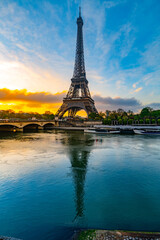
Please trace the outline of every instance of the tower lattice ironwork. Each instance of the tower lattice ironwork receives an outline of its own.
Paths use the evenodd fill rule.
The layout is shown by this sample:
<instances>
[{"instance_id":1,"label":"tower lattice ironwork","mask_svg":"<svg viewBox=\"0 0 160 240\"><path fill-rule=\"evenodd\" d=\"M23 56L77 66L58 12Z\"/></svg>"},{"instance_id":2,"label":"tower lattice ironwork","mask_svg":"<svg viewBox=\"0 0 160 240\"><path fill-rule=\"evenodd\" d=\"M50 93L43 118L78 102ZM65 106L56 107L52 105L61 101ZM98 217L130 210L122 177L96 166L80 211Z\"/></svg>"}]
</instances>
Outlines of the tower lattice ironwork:
<instances>
[{"instance_id":1,"label":"tower lattice ironwork","mask_svg":"<svg viewBox=\"0 0 160 240\"><path fill-rule=\"evenodd\" d=\"M90 92L88 86L88 81L86 78L85 66L84 59L83 38L83 33L82 29L83 25L83 20L81 16L81 9L79 9L79 16L77 19L77 35L76 52L74 69L73 76L71 80L71 84L68 92L66 96L63 100L63 103L59 109L56 114L59 118L62 118L64 114L68 111L68 116L73 117L75 116L78 111L82 109L86 111L87 115L91 113L97 113L97 111L95 107L94 101L91 97Z\"/></svg>"}]
</instances>

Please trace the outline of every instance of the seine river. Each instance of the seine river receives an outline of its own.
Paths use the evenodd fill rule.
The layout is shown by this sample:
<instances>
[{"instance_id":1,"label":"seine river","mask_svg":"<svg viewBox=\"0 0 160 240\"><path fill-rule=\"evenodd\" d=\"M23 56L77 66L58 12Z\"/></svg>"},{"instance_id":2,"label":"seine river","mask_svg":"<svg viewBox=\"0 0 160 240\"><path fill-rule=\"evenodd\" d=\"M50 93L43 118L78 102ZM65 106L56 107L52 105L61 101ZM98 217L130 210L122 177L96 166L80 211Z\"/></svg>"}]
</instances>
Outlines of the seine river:
<instances>
[{"instance_id":1,"label":"seine river","mask_svg":"<svg viewBox=\"0 0 160 240\"><path fill-rule=\"evenodd\" d=\"M150 137L138 135L92 135L81 132L50 131L38 133L27 133L11 134L11 133L0 135L0 235L11 236L27 240L58 240L69 239L75 229L84 228L111 229L155 231L160 231L160 137Z\"/></svg>"}]
</instances>

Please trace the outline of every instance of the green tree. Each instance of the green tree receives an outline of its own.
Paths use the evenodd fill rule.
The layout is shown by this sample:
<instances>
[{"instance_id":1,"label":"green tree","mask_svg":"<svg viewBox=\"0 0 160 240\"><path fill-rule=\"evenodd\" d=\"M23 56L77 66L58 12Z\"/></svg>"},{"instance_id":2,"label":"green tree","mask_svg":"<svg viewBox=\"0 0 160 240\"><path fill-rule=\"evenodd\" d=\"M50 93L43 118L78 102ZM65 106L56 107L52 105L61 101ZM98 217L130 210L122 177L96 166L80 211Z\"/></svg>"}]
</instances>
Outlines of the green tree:
<instances>
[{"instance_id":1,"label":"green tree","mask_svg":"<svg viewBox=\"0 0 160 240\"><path fill-rule=\"evenodd\" d=\"M122 113L126 112L122 109L121 108L117 109L118 116L119 114L120 116L124 114Z\"/></svg>"},{"instance_id":2,"label":"green tree","mask_svg":"<svg viewBox=\"0 0 160 240\"><path fill-rule=\"evenodd\" d=\"M101 110L99 113L99 115L100 119L104 119L105 117L105 112L104 114Z\"/></svg>"},{"instance_id":3,"label":"green tree","mask_svg":"<svg viewBox=\"0 0 160 240\"><path fill-rule=\"evenodd\" d=\"M150 114L152 109L149 107L147 107L142 109L140 114L142 118L152 115Z\"/></svg>"},{"instance_id":4,"label":"green tree","mask_svg":"<svg viewBox=\"0 0 160 240\"><path fill-rule=\"evenodd\" d=\"M156 119L159 118L160 118L160 110L154 110L152 111L151 112L151 116Z\"/></svg>"},{"instance_id":5,"label":"green tree","mask_svg":"<svg viewBox=\"0 0 160 240\"><path fill-rule=\"evenodd\" d=\"M144 122L143 118L142 120L141 118L139 121L140 124L143 124Z\"/></svg>"},{"instance_id":6,"label":"green tree","mask_svg":"<svg viewBox=\"0 0 160 240\"><path fill-rule=\"evenodd\" d=\"M155 122L155 119L153 119L151 120L152 124L155 124L156 120Z\"/></svg>"},{"instance_id":7,"label":"green tree","mask_svg":"<svg viewBox=\"0 0 160 240\"><path fill-rule=\"evenodd\" d=\"M122 118L124 126L125 125L127 124L128 118L129 117L125 116L123 117Z\"/></svg>"},{"instance_id":8,"label":"green tree","mask_svg":"<svg viewBox=\"0 0 160 240\"><path fill-rule=\"evenodd\" d=\"M97 118L97 113L90 113L88 117L89 119L94 120L95 120L96 116Z\"/></svg>"},{"instance_id":9,"label":"green tree","mask_svg":"<svg viewBox=\"0 0 160 240\"><path fill-rule=\"evenodd\" d=\"M127 114L128 112L128 115L133 115L133 111L132 110L128 110Z\"/></svg>"},{"instance_id":10,"label":"green tree","mask_svg":"<svg viewBox=\"0 0 160 240\"><path fill-rule=\"evenodd\" d=\"M129 119L128 122L129 125L132 125L133 121L132 119Z\"/></svg>"},{"instance_id":11,"label":"green tree","mask_svg":"<svg viewBox=\"0 0 160 240\"><path fill-rule=\"evenodd\" d=\"M145 119L145 123L148 124L150 123L150 119L146 118L148 119Z\"/></svg>"},{"instance_id":12,"label":"green tree","mask_svg":"<svg viewBox=\"0 0 160 240\"><path fill-rule=\"evenodd\" d=\"M111 124L111 119L109 118L108 117L107 122L110 126Z\"/></svg>"},{"instance_id":13,"label":"green tree","mask_svg":"<svg viewBox=\"0 0 160 240\"><path fill-rule=\"evenodd\" d=\"M122 124L122 119L119 119L118 122L121 126Z\"/></svg>"},{"instance_id":14,"label":"green tree","mask_svg":"<svg viewBox=\"0 0 160 240\"><path fill-rule=\"evenodd\" d=\"M110 110L106 110L106 117L110 117L109 116L111 112Z\"/></svg>"},{"instance_id":15,"label":"green tree","mask_svg":"<svg viewBox=\"0 0 160 240\"><path fill-rule=\"evenodd\" d=\"M108 124L108 120L106 119L107 118L103 119L103 124L106 125Z\"/></svg>"}]
</instances>

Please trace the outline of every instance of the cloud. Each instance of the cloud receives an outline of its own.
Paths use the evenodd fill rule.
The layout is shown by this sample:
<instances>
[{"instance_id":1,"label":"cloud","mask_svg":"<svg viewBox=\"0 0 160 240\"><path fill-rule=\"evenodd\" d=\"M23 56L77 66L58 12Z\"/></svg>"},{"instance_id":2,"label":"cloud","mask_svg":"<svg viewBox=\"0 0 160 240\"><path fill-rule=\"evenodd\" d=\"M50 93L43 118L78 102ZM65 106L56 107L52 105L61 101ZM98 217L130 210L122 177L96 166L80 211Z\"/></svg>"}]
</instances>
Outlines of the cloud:
<instances>
[{"instance_id":1,"label":"cloud","mask_svg":"<svg viewBox=\"0 0 160 240\"><path fill-rule=\"evenodd\" d=\"M19 90L12 90L4 88L5 89L0 89L0 108L5 110L8 109L13 109L16 111L21 111L28 112L32 111L42 113L46 111L47 110L51 111L55 113L58 109L62 103L63 98L66 96L66 91L54 94L47 92L30 92L25 89ZM122 98L118 97L114 98L108 97L103 97L99 95L94 95L93 97L98 111L105 111L106 109L111 110L115 110L119 108L121 108L125 110L125 111L132 110L135 112L137 112L143 108L147 106L148 106L154 109L160 109L160 103L149 103L151 104L144 105L138 100L134 98Z\"/></svg>"},{"instance_id":2,"label":"cloud","mask_svg":"<svg viewBox=\"0 0 160 240\"><path fill-rule=\"evenodd\" d=\"M150 103L142 107L150 107L154 109L155 110L159 110L160 108L160 103L156 102L158 103Z\"/></svg>"},{"instance_id":3,"label":"cloud","mask_svg":"<svg viewBox=\"0 0 160 240\"><path fill-rule=\"evenodd\" d=\"M125 87L124 82L124 80L118 80L117 82L116 80L116 85L117 89L121 89Z\"/></svg>"},{"instance_id":4,"label":"cloud","mask_svg":"<svg viewBox=\"0 0 160 240\"><path fill-rule=\"evenodd\" d=\"M3 102L11 102L11 101L15 102L19 101L22 102L22 101L30 103L60 103L65 96L66 94L66 92L64 90L63 92L54 94L46 92L29 92L25 89L21 90L11 90L4 88L5 89L0 89L0 101Z\"/></svg>"},{"instance_id":5,"label":"cloud","mask_svg":"<svg viewBox=\"0 0 160 240\"><path fill-rule=\"evenodd\" d=\"M121 107L119 106L130 107L137 106L141 106L140 102L134 98L121 98L119 97L115 98L107 97L103 97L97 95L93 96L93 97L96 102L112 106Z\"/></svg>"},{"instance_id":6,"label":"cloud","mask_svg":"<svg viewBox=\"0 0 160 240\"><path fill-rule=\"evenodd\" d=\"M119 1L108 1L104 2L104 7L107 8L111 8L116 6L122 3L125 3L127 1L125 0L121 0Z\"/></svg>"},{"instance_id":7,"label":"cloud","mask_svg":"<svg viewBox=\"0 0 160 240\"><path fill-rule=\"evenodd\" d=\"M104 80L102 76L95 70L91 70L87 71L87 78L90 79L94 80L94 82L96 82L100 84L104 82Z\"/></svg>"},{"instance_id":8,"label":"cloud","mask_svg":"<svg viewBox=\"0 0 160 240\"><path fill-rule=\"evenodd\" d=\"M4 46L0 44L1 50L3 51L2 55L0 50L0 82L1 88L6 88L15 89L28 89L31 91L46 91L57 92L62 91L67 88L69 87L70 82L67 83L64 78L55 71L52 69L47 69L47 67L43 65L42 67L38 66L38 65L28 61L28 62L25 63L18 61L14 55L10 54L10 58L8 57L9 53L8 52Z\"/></svg>"},{"instance_id":9,"label":"cloud","mask_svg":"<svg viewBox=\"0 0 160 240\"><path fill-rule=\"evenodd\" d=\"M158 36L154 41L149 44L148 43L145 47L145 51L142 54L142 60L141 58L142 63L148 67L153 67L154 70L157 69L159 70L160 64L160 36Z\"/></svg>"},{"instance_id":10,"label":"cloud","mask_svg":"<svg viewBox=\"0 0 160 240\"><path fill-rule=\"evenodd\" d=\"M72 36L71 31L68 31L68 25L74 31L70 24L63 25L64 21L62 21L63 7L52 3L52 4L47 1L42 1L42 4L38 5L36 10L32 4L27 5L23 4L19 5L17 1L13 3L7 3L4 1L0 1L0 7L1 11L0 20L0 31L1 35L0 44L0 58L4 58L7 61L16 61L23 65L28 66L31 68L35 66L40 69L48 70L49 73L53 72L62 80L61 82L64 86L64 81L71 77L72 73L73 61L70 60L71 51L69 46L72 45ZM35 90L36 89L32 86L34 76L29 77L30 80L24 79L26 74L24 70L19 75L25 76L20 81L15 74L9 74L11 70L8 70L5 78L8 77L12 82L16 82L20 84L23 82L27 82L31 90ZM43 83L43 78L41 78L36 85L47 85ZM65 42L62 36L62 29L65 35ZM28 86L21 86L18 88L28 88ZM51 82L55 82L55 86L59 84L55 81ZM0 74L3 78L3 71ZM42 88L36 88L41 91ZM66 34L67 30L70 34ZM14 75L16 79L12 79ZM8 86L0 86L4 88ZM18 71L15 73L18 75ZM59 92L59 89L55 90ZM47 91L45 86L45 91Z\"/></svg>"},{"instance_id":11,"label":"cloud","mask_svg":"<svg viewBox=\"0 0 160 240\"><path fill-rule=\"evenodd\" d=\"M18 44L17 42L16 46L26 52L30 51L26 48L26 47L21 44Z\"/></svg>"},{"instance_id":12,"label":"cloud","mask_svg":"<svg viewBox=\"0 0 160 240\"><path fill-rule=\"evenodd\" d=\"M142 90L144 88L140 87L136 89L132 92L138 92Z\"/></svg>"},{"instance_id":13,"label":"cloud","mask_svg":"<svg viewBox=\"0 0 160 240\"><path fill-rule=\"evenodd\" d=\"M2 104L9 103L9 106L11 103L15 104L18 102L26 104L27 107L32 107L41 106L44 104L60 104L65 96L66 96L66 91L54 94L47 92L29 92L25 89L21 90L11 90L4 88L5 89L0 89L0 100ZM93 97L97 105L100 106L102 105L108 108L109 107L113 109L114 107L118 108L122 107L127 108L135 107L138 108L142 105L141 104L140 102L134 98L121 98L119 97L115 98L107 97L103 97L99 95L94 95ZM22 106L19 106L19 110L20 108Z\"/></svg>"},{"instance_id":14,"label":"cloud","mask_svg":"<svg viewBox=\"0 0 160 240\"><path fill-rule=\"evenodd\" d=\"M134 98L122 98L118 97L114 98L110 97L103 97L99 95L94 95L93 98L95 101L96 106L99 112L100 111L106 111L106 109L111 110L118 110L116 109L121 108L125 110L126 111L131 110L135 112L139 112L141 108L142 110L142 105L140 101Z\"/></svg>"},{"instance_id":15,"label":"cloud","mask_svg":"<svg viewBox=\"0 0 160 240\"><path fill-rule=\"evenodd\" d=\"M95 103L99 111L105 111L106 109L111 110L116 110L119 108L121 108L125 110L126 111L131 110L135 112L139 112L142 109L146 107L150 107L156 110L159 109L160 109L160 102L151 103L147 104L142 104L140 101L133 97L134 98L122 98L118 97L114 98L108 97L103 97L99 95L94 95L93 97L95 101Z\"/></svg>"}]
</instances>

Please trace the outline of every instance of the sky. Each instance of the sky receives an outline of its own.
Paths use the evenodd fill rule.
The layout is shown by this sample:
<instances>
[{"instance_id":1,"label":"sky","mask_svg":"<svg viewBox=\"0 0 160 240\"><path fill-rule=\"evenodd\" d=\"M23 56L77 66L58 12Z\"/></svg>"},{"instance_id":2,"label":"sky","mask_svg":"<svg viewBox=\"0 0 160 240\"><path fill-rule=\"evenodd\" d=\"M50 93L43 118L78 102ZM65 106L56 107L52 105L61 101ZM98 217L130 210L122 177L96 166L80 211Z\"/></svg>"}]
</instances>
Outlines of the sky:
<instances>
[{"instance_id":1,"label":"sky","mask_svg":"<svg viewBox=\"0 0 160 240\"><path fill-rule=\"evenodd\" d=\"M84 23L83 29L84 37L84 50L86 74L89 84L90 91L98 111L113 110L120 108L137 112L144 107L149 106L156 110L160 108L160 0L107 0L0 0L0 110L5 109L12 109L16 111L39 112L51 111L55 113L60 106L69 88L73 74L77 29L76 22L79 5L82 9L82 16Z\"/></svg>"}]
</instances>

